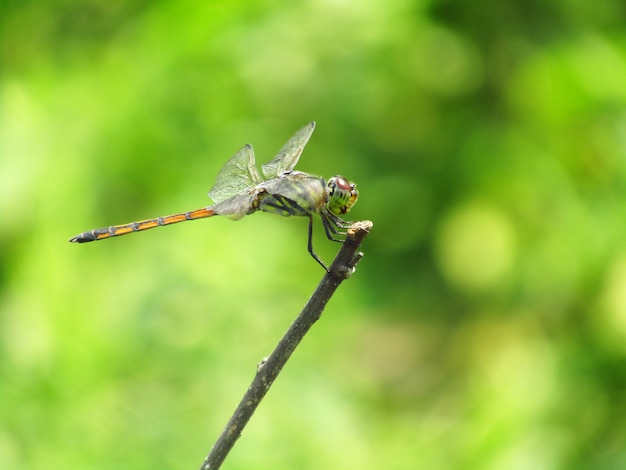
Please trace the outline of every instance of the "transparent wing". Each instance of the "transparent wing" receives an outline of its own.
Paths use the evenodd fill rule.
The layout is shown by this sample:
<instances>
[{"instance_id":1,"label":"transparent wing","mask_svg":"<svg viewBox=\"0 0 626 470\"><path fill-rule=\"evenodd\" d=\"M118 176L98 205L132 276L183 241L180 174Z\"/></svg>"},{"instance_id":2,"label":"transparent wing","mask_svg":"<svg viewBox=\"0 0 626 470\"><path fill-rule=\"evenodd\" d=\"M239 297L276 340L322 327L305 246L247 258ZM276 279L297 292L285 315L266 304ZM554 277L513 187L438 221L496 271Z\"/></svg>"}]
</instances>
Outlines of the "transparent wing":
<instances>
[{"instance_id":1,"label":"transparent wing","mask_svg":"<svg viewBox=\"0 0 626 470\"><path fill-rule=\"evenodd\" d=\"M212 206L211 209L217 214L234 220L238 220L244 216L251 212L252 205L256 196L256 191L250 191L246 193L234 196Z\"/></svg>"},{"instance_id":2,"label":"transparent wing","mask_svg":"<svg viewBox=\"0 0 626 470\"><path fill-rule=\"evenodd\" d=\"M311 122L297 131L281 149L275 157L269 162L261 166L263 173L268 180L294 168L303 150L314 130L315 126L315 122Z\"/></svg>"},{"instance_id":3,"label":"transparent wing","mask_svg":"<svg viewBox=\"0 0 626 470\"><path fill-rule=\"evenodd\" d=\"M217 204L236 195L250 191L256 186L262 182L262 180L255 165L255 159L253 150L251 145L246 145L239 150L234 156L230 158L217 175L216 181L214 185L208 193L209 197Z\"/></svg>"}]
</instances>

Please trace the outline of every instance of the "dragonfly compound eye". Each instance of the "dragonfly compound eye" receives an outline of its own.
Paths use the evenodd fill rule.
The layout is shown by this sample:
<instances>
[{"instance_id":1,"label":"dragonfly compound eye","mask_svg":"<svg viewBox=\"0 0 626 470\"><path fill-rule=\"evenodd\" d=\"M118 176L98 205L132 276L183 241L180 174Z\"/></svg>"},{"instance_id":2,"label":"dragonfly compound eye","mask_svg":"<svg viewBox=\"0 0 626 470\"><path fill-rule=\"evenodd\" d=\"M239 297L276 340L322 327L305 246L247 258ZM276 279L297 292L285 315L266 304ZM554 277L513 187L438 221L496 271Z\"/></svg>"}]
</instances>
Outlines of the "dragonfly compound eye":
<instances>
[{"instance_id":1,"label":"dragonfly compound eye","mask_svg":"<svg viewBox=\"0 0 626 470\"><path fill-rule=\"evenodd\" d=\"M327 204L328 210L335 215L342 215L348 213L352 207L356 202L358 198L358 191L356 188L356 184L352 183L340 176L335 176L329 179L327 186L328 201Z\"/></svg>"}]
</instances>

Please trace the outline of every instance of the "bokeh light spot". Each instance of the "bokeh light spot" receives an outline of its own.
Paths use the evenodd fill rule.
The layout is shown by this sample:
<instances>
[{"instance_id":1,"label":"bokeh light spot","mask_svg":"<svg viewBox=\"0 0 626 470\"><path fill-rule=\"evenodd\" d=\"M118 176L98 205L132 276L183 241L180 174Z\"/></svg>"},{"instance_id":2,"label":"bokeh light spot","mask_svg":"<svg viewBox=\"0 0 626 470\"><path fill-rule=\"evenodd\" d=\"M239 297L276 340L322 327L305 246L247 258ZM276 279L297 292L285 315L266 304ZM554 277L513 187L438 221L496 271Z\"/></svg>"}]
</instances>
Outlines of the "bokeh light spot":
<instances>
[{"instance_id":1,"label":"bokeh light spot","mask_svg":"<svg viewBox=\"0 0 626 470\"><path fill-rule=\"evenodd\" d=\"M436 257L440 270L448 281L462 288L470 290L482 290L496 285L506 274L512 263L514 252L514 237L512 227L506 216L495 209L478 203L472 203L455 210L445 218L439 229L436 241Z\"/></svg>"}]
</instances>

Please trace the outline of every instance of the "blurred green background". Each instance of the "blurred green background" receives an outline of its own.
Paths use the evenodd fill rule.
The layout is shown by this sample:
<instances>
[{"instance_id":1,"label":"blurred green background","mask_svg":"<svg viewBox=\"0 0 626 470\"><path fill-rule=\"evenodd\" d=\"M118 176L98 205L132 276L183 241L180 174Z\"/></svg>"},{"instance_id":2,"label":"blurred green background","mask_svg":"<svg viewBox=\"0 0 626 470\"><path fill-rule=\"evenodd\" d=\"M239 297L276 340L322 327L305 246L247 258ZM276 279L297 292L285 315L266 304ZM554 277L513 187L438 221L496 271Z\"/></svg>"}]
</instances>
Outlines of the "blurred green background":
<instances>
[{"instance_id":1,"label":"blurred green background","mask_svg":"<svg viewBox=\"0 0 626 470\"><path fill-rule=\"evenodd\" d=\"M59 1L3 1L0 10L0 467L7 469L107 469L198 468L254 375L256 363L270 352L324 274L306 251L306 220L257 214L236 222L215 218L86 245L69 244L67 238L88 229L198 208L211 204L206 195L223 163L243 144L252 143L259 163L268 161L297 128L314 119L318 124L297 169L328 177L338 172L357 182L362 195L350 218L372 220L375 227L363 246L365 256L353 277L343 284L270 392L225 463L226 469L626 469L626 6L622 0L493 2L332 0L316 1ZM315 250L329 261L339 248L316 230Z\"/></svg>"}]
</instances>

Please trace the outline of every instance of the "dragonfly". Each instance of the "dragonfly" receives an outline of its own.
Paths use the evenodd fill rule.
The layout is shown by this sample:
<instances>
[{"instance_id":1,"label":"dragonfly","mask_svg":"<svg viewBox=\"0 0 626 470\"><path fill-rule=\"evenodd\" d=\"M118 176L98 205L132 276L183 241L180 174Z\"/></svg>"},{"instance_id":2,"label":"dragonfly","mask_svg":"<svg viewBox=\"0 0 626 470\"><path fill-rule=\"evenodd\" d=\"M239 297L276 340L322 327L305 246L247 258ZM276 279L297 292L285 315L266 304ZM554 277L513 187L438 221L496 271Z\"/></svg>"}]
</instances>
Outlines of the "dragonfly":
<instances>
[{"instance_id":1,"label":"dragonfly","mask_svg":"<svg viewBox=\"0 0 626 470\"><path fill-rule=\"evenodd\" d=\"M260 211L286 216L302 216L308 218L308 253L328 272L328 268L313 249L313 216L320 216L325 233L329 240L340 242L344 240L347 229L352 223L341 218L351 210L359 197L356 185L340 175L333 176L328 180L302 172L293 170L315 128L315 122L311 122L300 129L292 136L271 161L262 165L263 179L258 171L252 146L248 144L241 148L230 158L219 172L215 183L208 194L215 204L200 209L119 225L114 225L87 231L68 239L75 244L101 240L186 221L200 219L219 215L234 220L240 220L243 216Z\"/></svg>"}]
</instances>

